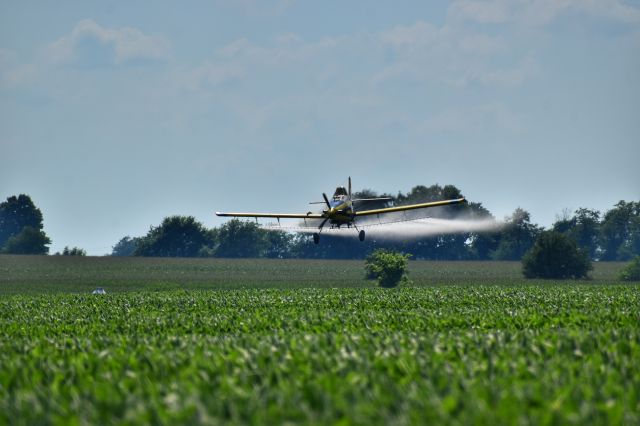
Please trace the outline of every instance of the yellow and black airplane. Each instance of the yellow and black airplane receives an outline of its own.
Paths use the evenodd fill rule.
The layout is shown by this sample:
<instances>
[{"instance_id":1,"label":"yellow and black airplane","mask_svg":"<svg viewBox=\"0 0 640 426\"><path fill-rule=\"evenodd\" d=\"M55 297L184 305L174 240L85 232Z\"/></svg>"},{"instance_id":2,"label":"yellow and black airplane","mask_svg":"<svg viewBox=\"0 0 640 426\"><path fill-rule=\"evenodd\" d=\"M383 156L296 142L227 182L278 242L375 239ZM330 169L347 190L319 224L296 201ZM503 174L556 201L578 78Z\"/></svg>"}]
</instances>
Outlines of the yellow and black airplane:
<instances>
[{"instance_id":1,"label":"yellow and black airplane","mask_svg":"<svg viewBox=\"0 0 640 426\"><path fill-rule=\"evenodd\" d=\"M359 230L356 223L356 219L360 217L385 214L395 212L449 205L463 203L467 201L464 197L455 199L399 206L356 211L353 202L379 201L388 200L391 198L377 198L355 199L351 198L351 179L349 176L348 183L348 188L342 187L337 187L331 200L323 193L324 202L314 202L310 204L325 204L327 208L320 213L313 213L311 212L298 214L284 213L234 213L216 212L216 216L229 217L272 218L278 219L316 219L322 221L318 227L318 232L313 234L314 243L318 244L321 231L328 221L332 229L335 227L339 228L343 225L349 227L353 226L358 232L360 241L364 241L365 237L365 230Z\"/></svg>"}]
</instances>

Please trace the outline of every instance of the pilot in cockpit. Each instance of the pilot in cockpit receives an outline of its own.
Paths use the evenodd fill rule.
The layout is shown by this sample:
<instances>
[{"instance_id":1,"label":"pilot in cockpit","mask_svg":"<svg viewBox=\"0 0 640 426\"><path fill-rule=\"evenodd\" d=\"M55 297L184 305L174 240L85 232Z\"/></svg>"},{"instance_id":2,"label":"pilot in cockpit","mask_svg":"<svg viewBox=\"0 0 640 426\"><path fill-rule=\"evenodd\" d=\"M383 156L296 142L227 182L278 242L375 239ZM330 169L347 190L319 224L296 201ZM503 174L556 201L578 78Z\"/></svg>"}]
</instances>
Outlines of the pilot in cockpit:
<instances>
[{"instance_id":1,"label":"pilot in cockpit","mask_svg":"<svg viewBox=\"0 0 640 426\"><path fill-rule=\"evenodd\" d=\"M342 187L337 187L333 196L334 200L344 200L348 195L346 188Z\"/></svg>"}]
</instances>

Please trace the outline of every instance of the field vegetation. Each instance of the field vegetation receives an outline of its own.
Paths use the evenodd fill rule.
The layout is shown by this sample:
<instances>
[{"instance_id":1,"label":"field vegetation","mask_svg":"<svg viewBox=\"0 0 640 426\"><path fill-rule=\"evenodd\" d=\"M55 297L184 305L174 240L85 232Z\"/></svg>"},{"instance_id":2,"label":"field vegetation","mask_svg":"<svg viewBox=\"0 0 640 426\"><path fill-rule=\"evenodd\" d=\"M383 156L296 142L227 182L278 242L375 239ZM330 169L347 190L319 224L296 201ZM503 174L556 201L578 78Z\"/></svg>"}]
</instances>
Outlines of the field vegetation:
<instances>
[{"instance_id":1,"label":"field vegetation","mask_svg":"<svg viewBox=\"0 0 640 426\"><path fill-rule=\"evenodd\" d=\"M623 265L596 263L589 281L522 280L520 263L444 262L408 262L412 285L388 290L366 280L362 262L115 258L0 256L0 403L0 424L226 423L405 424L409 423L484 424L636 424L640 421L640 286L615 281ZM97 286L105 287L106 295L89 294Z\"/></svg>"},{"instance_id":2,"label":"field vegetation","mask_svg":"<svg viewBox=\"0 0 640 426\"><path fill-rule=\"evenodd\" d=\"M112 292L150 290L193 289L292 288L312 287L316 288L375 287L376 283L366 279L363 261L339 260L175 258L114 257L39 256L0 255L0 294L56 292L89 292L98 286ZM467 285L492 285L551 284L549 280L523 280L522 262L446 261L409 261L407 269L414 286ZM587 281L567 281L566 283L608 284L619 282L618 275L626 263L620 262L596 262Z\"/></svg>"}]
</instances>

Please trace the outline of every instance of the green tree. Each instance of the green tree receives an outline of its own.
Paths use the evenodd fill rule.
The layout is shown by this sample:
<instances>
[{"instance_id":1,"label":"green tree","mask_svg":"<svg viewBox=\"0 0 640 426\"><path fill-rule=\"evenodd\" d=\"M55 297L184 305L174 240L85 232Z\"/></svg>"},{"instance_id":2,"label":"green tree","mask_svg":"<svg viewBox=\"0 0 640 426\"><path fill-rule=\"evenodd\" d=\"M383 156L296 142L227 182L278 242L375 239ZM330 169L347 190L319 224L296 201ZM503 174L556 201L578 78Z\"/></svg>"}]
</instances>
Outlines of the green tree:
<instances>
[{"instance_id":1,"label":"green tree","mask_svg":"<svg viewBox=\"0 0 640 426\"><path fill-rule=\"evenodd\" d=\"M192 216L171 216L164 219L160 226L151 228L147 235L141 239L134 252L134 255L139 256L178 257L194 257L199 256L203 247L212 246L214 242L212 232L208 230Z\"/></svg>"},{"instance_id":2,"label":"green tree","mask_svg":"<svg viewBox=\"0 0 640 426\"><path fill-rule=\"evenodd\" d=\"M512 215L506 219L505 224L500 233L500 240L497 248L491 257L497 260L520 260L524 255L533 245L541 231L539 226L531 223L529 213L523 209L517 208Z\"/></svg>"},{"instance_id":3,"label":"green tree","mask_svg":"<svg viewBox=\"0 0 640 426\"><path fill-rule=\"evenodd\" d=\"M353 199L358 199L390 198L390 200L381 200L359 201L354 201L354 206L355 210L360 211L369 210L387 207L393 199L392 195L386 194L378 195L377 192L370 189L363 189L363 190L353 193Z\"/></svg>"},{"instance_id":4,"label":"green tree","mask_svg":"<svg viewBox=\"0 0 640 426\"><path fill-rule=\"evenodd\" d=\"M416 186L406 194L398 193L394 200L395 205L403 205L428 202L449 199L461 198L462 194L460 190L453 185L446 185L443 187L437 184L428 187L421 185ZM456 216L467 210L468 206L461 204L437 207L429 209L429 215L435 217L447 218Z\"/></svg>"},{"instance_id":5,"label":"green tree","mask_svg":"<svg viewBox=\"0 0 640 426\"><path fill-rule=\"evenodd\" d=\"M243 221L236 219L232 219L221 226L217 232L217 247L215 253L217 257L230 258L255 258L263 256L268 247L268 242L264 232L256 223L249 221Z\"/></svg>"},{"instance_id":6,"label":"green tree","mask_svg":"<svg viewBox=\"0 0 640 426\"><path fill-rule=\"evenodd\" d=\"M46 246L52 243L51 241L42 230L37 229L30 226L25 226L19 233L10 237L7 241L3 250L4 253L13 254L47 254L50 248Z\"/></svg>"},{"instance_id":7,"label":"green tree","mask_svg":"<svg viewBox=\"0 0 640 426\"><path fill-rule=\"evenodd\" d=\"M293 244L293 236L289 233L282 231L264 231L265 245L264 257L271 258L278 258L282 259L291 257L291 253Z\"/></svg>"},{"instance_id":8,"label":"green tree","mask_svg":"<svg viewBox=\"0 0 640 426\"><path fill-rule=\"evenodd\" d=\"M586 251L580 248L572 237L565 234L554 231L545 231L540 234L532 248L526 253L522 260L523 268L523 273L526 278L564 279L571 278L585 278L588 272L592 267L590 259Z\"/></svg>"},{"instance_id":9,"label":"green tree","mask_svg":"<svg viewBox=\"0 0 640 426\"><path fill-rule=\"evenodd\" d=\"M26 227L30 227L36 230L43 230L43 216L41 211L35 205L29 196L21 193L19 196L9 196L5 202L0 203L0 248L6 244L10 237L18 234Z\"/></svg>"},{"instance_id":10,"label":"green tree","mask_svg":"<svg viewBox=\"0 0 640 426\"><path fill-rule=\"evenodd\" d=\"M600 211L583 208L579 208L575 213L575 228L571 235L575 238L578 246L586 250L592 259L596 259L598 255L598 242L600 230Z\"/></svg>"},{"instance_id":11,"label":"green tree","mask_svg":"<svg viewBox=\"0 0 640 426\"><path fill-rule=\"evenodd\" d=\"M596 259L598 255L598 241L600 230L600 214L598 211L585 208L578 208L572 217L566 214L561 218L556 221L553 225L553 230L559 232L567 234L576 240L578 246L586 250L592 259Z\"/></svg>"},{"instance_id":12,"label":"green tree","mask_svg":"<svg viewBox=\"0 0 640 426\"><path fill-rule=\"evenodd\" d=\"M406 271L408 260L411 256L410 254L405 254L383 249L377 249L365 258L365 269L367 278L373 278L377 279L380 286L389 288L398 286L402 282L408 282Z\"/></svg>"},{"instance_id":13,"label":"green tree","mask_svg":"<svg viewBox=\"0 0 640 426\"><path fill-rule=\"evenodd\" d=\"M475 236L471 233L458 233L456 234L443 234L424 238L399 244L393 244L394 248L412 254L419 259L445 259L460 260L469 259L474 257L470 244ZM479 203L466 203L453 205L437 207L424 210L396 214L399 219L431 217L450 219L461 218L478 218L491 217L490 213ZM462 192L454 185L441 186L437 184L428 187L421 185L415 186L406 194L399 193L395 198L395 205L403 205L459 198L463 197Z\"/></svg>"},{"instance_id":14,"label":"green tree","mask_svg":"<svg viewBox=\"0 0 640 426\"><path fill-rule=\"evenodd\" d=\"M640 255L640 202L629 202L621 201L616 204L614 208L605 213L600 228L600 244L602 251L601 260L629 260L635 255Z\"/></svg>"},{"instance_id":15,"label":"green tree","mask_svg":"<svg viewBox=\"0 0 640 426\"><path fill-rule=\"evenodd\" d=\"M63 256L86 256L86 252L85 250L78 247L69 248L68 246L65 246L62 253Z\"/></svg>"},{"instance_id":16,"label":"green tree","mask_svg":"<svg viewBox=\"0 0 640 426\"><path fill-rule=\"evenodd\" d=\"M122 238L113 246L111 256L133 256L138 244L141 244L142 238L138 237L134 237L126 236Z\"/></svg>"},{"instance_id":17,"label":"green tree","mask_svg":"<svg viewBox=\"0 0 640 426\"><path fill-rule=\"evenodd\" d=\"M640 281L640 255L632 259L621 271L619 275L619 278L624 281Z\"/></svg>"}]
</instances>

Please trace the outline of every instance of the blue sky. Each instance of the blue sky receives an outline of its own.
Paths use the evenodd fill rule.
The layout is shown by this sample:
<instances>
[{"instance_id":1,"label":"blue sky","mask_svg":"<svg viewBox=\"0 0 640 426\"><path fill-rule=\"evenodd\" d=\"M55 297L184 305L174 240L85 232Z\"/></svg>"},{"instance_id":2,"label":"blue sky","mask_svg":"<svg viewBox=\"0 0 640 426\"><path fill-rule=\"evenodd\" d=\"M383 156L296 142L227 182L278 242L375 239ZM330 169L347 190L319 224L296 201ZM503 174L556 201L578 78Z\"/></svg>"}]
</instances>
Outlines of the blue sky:
<instances>
[{"instance_id":1,"label":"blue sky","mask_svg":"<svg viewBox=\"0 0 640 426\"><path fill-rule=\"evenodd\" d=\"M368 188L383 192L409 191L414 185L455 184L470 200L482 202L498 219L521 207L531 212L533 221L548 227L563 210L585 207L607 210L620 199L640 200L640 1L611 0L507 0L435 2L343 2L214 0L177 3L157 1L0 2L0 197L27 192L44 212L45 230L53 240L52 252L67 245L84 247L90 254L105 254L123 235L141 235L171 213L192 215L210 227L223 223L213 215L214 210L308 211L308 204L353 176L355 189Z\"/></svg>"}]
</instances>

